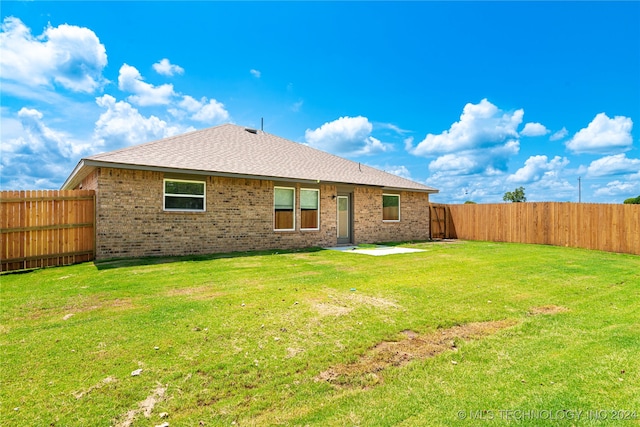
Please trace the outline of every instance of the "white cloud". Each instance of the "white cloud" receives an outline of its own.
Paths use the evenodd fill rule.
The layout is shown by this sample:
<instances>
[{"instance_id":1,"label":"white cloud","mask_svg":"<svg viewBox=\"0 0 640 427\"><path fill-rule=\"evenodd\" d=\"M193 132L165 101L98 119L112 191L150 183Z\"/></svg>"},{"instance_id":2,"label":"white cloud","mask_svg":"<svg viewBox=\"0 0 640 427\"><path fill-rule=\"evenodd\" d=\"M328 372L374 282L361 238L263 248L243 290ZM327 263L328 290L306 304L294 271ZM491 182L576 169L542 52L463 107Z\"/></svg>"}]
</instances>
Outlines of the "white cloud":
<instances>
[{"instance_id":1,"label":"white cloud","mask_svg":"<svg viewBox=\"0 0 640 427\"><path fill-rule=\"evenodd\" d=\"M391 165L387 164L383 165L368 164L368 166L396 175L407 179L411 179L411 174L409 170L406 166L402 165Z\"/></svg>"},{"instance_id":2,"label":"white cloud","mask_svg":"<svg viewBox=\"0 0 640 427\"><path fill-rule=\"evenodd\" d=\"M219 102L214 99L212 99L207 102L209 103L204 103L201 109L196 113L192 116L193 120L209 123L218 123L228 119L229 116L227 111L225 109L223 104Z\"/></svg>"},{"instance_id":3,"label":"white cloud","mask_svg":"<svg viewBox=\"0 0 640 427\"><path fill-rule=\"evenodd\" d=\"M547 156L544 155L530 156L525 162L525 165L507 178L507 182L519 184L529 183L541 180L545 175L549 176L549 173L555 174L569 164L569 159L556 156L551 160L549 162Z\"/></svg>"},{"instance_id":4,"label":"white cloud","mask_svg":"<svg viewBox=\"0 0 640 427\"><path fill-rule=\"evenodd\" d=\"M562 129L552 134L549 139L551 140L549 141L556 141L565 138L568 134L569 133L567 129L564 126Z\"/></svg>"},{"instance_id":5,"label":"white cloud","mask_svg":"<svg viewBox=\"0 0 640 427\"><path fill-rule=\"evenodd\" d=\"M94 138L104 151L108 151L127 146L146 142L171 136L193 130L193 128L184 128L177 126L172 126L155 116L146 117L128 103L123 101L116 102L115 98L109 95L105 95L96 99L96 104L107 110L101 114L95 125Z\"/></svg>"},{"instance_id":6,"label":"white cloud","mask_svg":"<svg viewBox=\"0 0 640 427\"><path fill-rule=\"evenodd\" d=\"M640 171L640 159L628 159L625 154L618 154L604 157L591 162L587 169L587 176L592 177L613 176L617 175L638 174Z\"/></svg>"},{"instance_id":7,"label":"white cloud","mask_svg":"<svg viewBox=\"0 0 640 427\"><path fill-rule=\"evenodd\" d=\"M314 130L307 129L305 133L305 138L309 145L316 148L336 154L341 154L364 155L389 151L391 146L380 141L370 135L373 127L366 117L359 116L355 117L342 117L334 121L325 123L321 127Z\"/></svg>"},{"instance_id":8,"label":"white cloud","mask_svg":"<svg viewBox=\"0 0 640 427\"><path fill-rule=\"evenodd\" d=\"M521 108L512 113L505 113L487 100L483 99L479 104L466 103L459 121L452 124L449 130L446 130L439 134L430 134L414 148L409 151L413 154L420 156L429 156L456 152L462 150L486 148L501 145L510 140L518 138L517 128L522 121L524 112Z\"/></svg>"},{"instance_id":9,"label":"white cloud","mask_svg":"<svg viewBox=\"0 0 640 427\"><path fill-rule=\"evenodd\" d=\"M188 95L184 95L178 105L180 108L188 113L191 120L212 124L217 124L229 119L229 114L223 104L214 99L209 100L205 97L202 97L200 101ZM185 117L181 110L172 109L170 112L177 117Z\"/></svg>"},{"instance_id":10,"label":"white cloud","mask_svg":"<svg viewBox=\"0 0 640 427\"><path fill-rule=\"evenodd\" d=\"M410 131L403 129L398 126L391 123L376 123L376 128L387 129L388 129L400 135L404 135Z\"/></svg>"},{"instance_id":11,"label":"white cloud","mask_svg":"<svg viewBox=\"0 0 640 427\"><path fill-rule=\"evenodd\" d=\"M545 201L556 200L569 201L578 199L577 180L573 186L564 176L567 170L560 166L566 161L562 159L556 159L555 166L549 166L547 170L537 175L537 180L520 184L507 180L504 173L462 175L454 174L433 174L427 180L426 184L440 189L440 194L432 196L432 201L437 202L443 198L448 202L461 203L467 200L471 200L480 203L503 203L502 197L506 191L511 191L520 186L524 186L528 201ZM546 163L552 164L553 160ZM455 156L451 155L454 161Z\"/></svg>"},{"instance_id":12,"label":"white cloud","mask_svg":"<svg viewBox=\"0 0 640 427\"><path fill-rule=\"evenodd\" d=\"M169 104L175 95L172 84L165 84L158 86L154 86L148 83L146 83L137 69L127 64L123 64L119 72L118 82L120 90L129 92L134 94L126 98L131 102L140 106L165 105Z\"/></svg>"},{"instance_id":13,"label":"white cloud","mask_svg":"<svg viewBox=\"0 0 640 427\"><path fill-rule=\"evenodd\" d=\"M617 202L621 203L625 198L634 197L640 194L640 179L633 181L626 181L624 182L617 180L607 183L605 187L599 187L594 192L594 196L621 196Z\"/></svg>"},{"instance_id":14,"label":"white cloud","mask_svg":"<svg viewBox=\"0 0 640 427\"><path fill-rule=\"evenodd\" d=\"M386 166L380 169L384 170L389 173L408 179L411 179L411 174L409 170L406 166L401 165L399 166Z\"/></svg>"},{"instance_id":15,"label":"white cloud","mask_svg":"<svg viewBox=\"0 0 640 427\"><path fill-rule=\"evenodd\" d=\"M5 106L0 106L0 149L2 149L5 142L13 139L17 138L23 134L23 128L21 122L17 116L9 108Z\"/></svg>"},{"instance_id":16,"label":"white cloud","mask_svg":"<svg viewBox=\"0 0 640 427\"><path fill-rule=\"evenodd\" d=\"M86 28L64 24L57 27L48 26L40 36L34 37L21 20L14 17L6 17L2 23L0 35L0 67L2 71L2 79L12 80L26 86L40 86L51 87L54 83L75 92L93 93L107 83L101 73L107 63L106 49L94 32Z\"/></svg>"},{"instance_id":17,"label":"white cloud","mask_svg":"<svg viewBox=\"0 0 640 427\"><path fill-rule=\"evenodd\" d=\"M190 113L195 113L199 111L202 107L205 100L199 101L192 97L188 95L182 97L182 100L178 104L181 108Z\"/></svg>"},{"instance_id":18,"label":"white cloud","mask_svg":"<svg viewBox=\"0 0 640 427\"><path fill-rule=\"evenodd\" d=\"M519 152L519 141L515 140L509 140L503 145L489 148L473 150L464 150L454 153L442 155L431 161L428 167L433 176L437 178L456 176L456 175L465 176L477 174L481 175L490 176L498 175L507 171L508 167L508 160Z\"/></svg>"},{"instance_id":19,"label":"white cloud","mask_svg":"<svg viewBox=\"0 0 640 427\"><path fill-rule=\"evenodd\" d=\"M170 63L169 59L164 58L157 63L153 64L153 69L159 74L170 77L176 74L184 74L184 69L177 65Z\"/></svg>"},{"instance_id":20,"label":"white cloud","mask_svg":"<svg viewBox=\"0 0 640 427\"><path fill-rule=\"evenodd\" d=\"M479 172L481 171L482 167L479 163L476 157L467 152L468 153L460 153L459 155L453 154L446 154L429 163L429 169L432 173L440 175L446 175L450 174L457 175L467 175Z\"/></svg>"},{"instance_id":21,"label":"white cloud","mask_svg":"<svg viewBox=\"0 0 640 427\"><path fill-rule=\"evenodd\" d=\"M524 186L527 199L531 201L542 201L561 200L570 201L577 197L575 186L568 182L565 176L567 173L566 167L571 162L565 157L556 156L550 160L544 155L530 156L525 162L524 166L508 177L504 182L509 191L514 189L512 187Z\"/></svg>"},{"instance_id":22,"label":"white cloud","mask_svg":"<svg viewBox=\"0 0 640 427\"><path fill-rule=\"evenodd\" d=\"M77 141L66 133L49 127L43 122L43 114L36 109L22 108L17 114L20 125L19 136L8 140L3 140L1 146L1 164L4 187L13 189L54 188L58 187L57 179L70 171L78 157L90 152L91 148L90 143Z\"/></svg>"},{"instance_id":23,"label":"white cloud","mask_svg":"<svg viewBox=\"0 0 640 427\"><path fill-rule=\"evenodd\" d=\"M127 100L139 106L167 105L171 106L167 111L176 118L183 119L187 117L191 120L211 124L217 124L229 119L229 114L222 103L214 99L209 99L203 96L200 100L188 95L183 95L181 100L175 104L175 98L180 95L174 91L173 85L169 84L165 84L160 86L154 86L144 81L138 70L134 67L125 64L120 68L119 83L119 89L135 94L128 97Z\"/></svg>"},{"instance_id":24,"label":"white cloud","mask_svg":"<svg viewBox=\"0 0 640 427\"><path fill-rule=\"evenodd\" d=\"M413 136L409 136L403 140L405 149L408 152L412 150L413 146L414 138Z\"/></svg>"},{"instance_id":25,"label":"white cloud","mask_svg":"<svg viewBox=\"0 0 640 427\"><path fill-rule=\"evenodd\" d=\"M259 78L261 77L261 73L260 71L255 69L251 69L250 72L254 77Z\"/></svg>"},{"instance_id":26,"label":"white cloud","mask_svg":"<svg viewBox=\"0 0 640 427\"><path fill-rule=\"evenodd\" d=\"M524 111L520 109L508 114L501 110L484 98L480 103L476 104L469 103L465 105L459 121L452 124L449 129L439 134L428 134L424 140L414 147L412 138L408 138L404 140L406 150L414 155L437 158L429 163L428 167L437 188L437 181L449 180L456 176L482 175L487 177L501 175L508 170L508 160L519 152L518 127L522 121Z\"/></svg>"},{"instance_id":27,"label":"white cloud","mask_svg":"<svg viewBox=\"0 0 640 427\"><path fill-rule=\"evenodd\" d=\"M166 121L154 115L147 116L127 102L116 100L112 95L103 95L95 99L97 105L102 111L94 125L93 134L80 140L77 135L55 129L45 124L43 113L35 109L23 108L13 117L8 117L8 109L2 108L2 138L0 162L0 169L3 179L3 186L16 189L27 188L55 188L59 186L81 157L98 152L104 152L196 130L192 127L184 124ZM184 97L181 108L189 109L193 119L210 120L228 116L220 111L221 105L214 100L203 99L198 101L190 97Z\"/></svg>"},{"instance_id":28,"label":"white cloud","mask_svg":"<svg viewBox=\"0 0 640 427\"><path fill-rule=\"evenodd\" d=\"M47 153L53 154L57 158L71 158L89 152L90 148L90 144L73 140L71 136L64 132L54 130L46 126L42 120L44 115L36 109L23 108L17 113L20 119L28 140L30 141L30 148L36 154L42 150Z\"/></svg>"},{"instance_id":29,"label":"white cloud","mask_svg":"<svg viewBox=\"0 0 640 427\"><path fill-rule=\"evenodd\" d=\"M610 154L615 152L626 151L631 148L632 142L631 132L633 123L631 119L623 116L616 116L612 119L608 117L605 113L598 113L587 127L580 130L566 143L566 147L571 151L575 153Z\"/></svg>"},{"instance_id":30,"label":"white cloud","mask_svg":"<svg viewBox=\"0 0 640 427\"><path fill-rule=\"evenodd\" d=\"M440 193L429 197L433 202L438 203L444 198L447 203L462 203L468 200L474 201L478 203L501 203L503 194L507 190L504 185L504 181L502 176L487 176L477 175L472 177L466 176L450 176L445 179L439 178L434 180L433 176L426 180L426 184L434 187L440 190Z\"/></svg>"},{"instance_id":31,"label":"white cloud","mask_svg":"<svg viewBox=\"0 0 640 427\"><path fill-rule=\"evenodd\" d=\"M525 136L532 137L546 135L549 131L545 126L539 123L531 122L530 123L526 123L523 129L520 133L520 135Z\"/></svg>"},{"instance_id":32,"label":"white cloud","mask_svg":"<svg viewBox=\"0 0 640 427\"><path fill-rule=\"evenodd\" d=\"M370 136L364 139L365 146L354 154L359 154L366 155L385 152L392 150L392 145L384 143L374 137Z\"/></svg>"},{"instance_id":33,"label":"white cloud","mask_svg":"<svg viewBox=\"0 0 640 427\"><path fill-rule=\"evenodd\" d=\"M577 187L577 179L573 185L564 177L560 175L559 171L546 171L539 181L533 182L525 186L525 191L528 201L577 201L579 197Z\"/></svg>"}]
</instances>

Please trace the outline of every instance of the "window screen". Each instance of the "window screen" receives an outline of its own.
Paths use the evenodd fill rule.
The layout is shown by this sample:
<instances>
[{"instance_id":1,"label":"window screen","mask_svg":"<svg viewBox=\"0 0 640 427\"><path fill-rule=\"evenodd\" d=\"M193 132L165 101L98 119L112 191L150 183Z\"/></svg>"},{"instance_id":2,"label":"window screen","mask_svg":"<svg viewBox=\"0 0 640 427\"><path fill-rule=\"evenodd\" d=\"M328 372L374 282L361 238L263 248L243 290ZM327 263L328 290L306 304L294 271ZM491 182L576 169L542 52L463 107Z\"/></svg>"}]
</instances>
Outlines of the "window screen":
<instances>
[{"instance_id":1,"label":"window screen","mask_svg":"<svg viewBox=\"0 0 640 427\"><path fill-rule=\"evenodd\" d=\"M177 180L169 180L165 179L164 184L164 209L171 211L205 211L205 182Z\"/></svg>"},{"instance_id":2,"label":"window screen","mask_svg":"<svg viewBox=\"0 0 640 427\"><path fill-rule=\"evenodd\" d=\"M383 194L383 221L400 221L400 195L395 195Z\"/></svg>"},{"instance_id":3,"label":"window screen","mask_svg":"<svg viewBox=\"0 0 640 427\"><path fill-rule=\"evenodd\" d=\"M301 224L301 229L312 229L316 230L319 229L319 190L313 189L300 189L300 196Z\"/></svg>"},{"instance_id":4,"label":"window screen","mask_svg":"<svg viewBox=\"0 0 640 427\"><path fill-rule=\"evenodd\" d=\"M295 189L291 188L275 187L274 192L274 228L277 230L291 230L295 229L295 218L294 214L295 198Z\"/></svg>"}]
</instances>

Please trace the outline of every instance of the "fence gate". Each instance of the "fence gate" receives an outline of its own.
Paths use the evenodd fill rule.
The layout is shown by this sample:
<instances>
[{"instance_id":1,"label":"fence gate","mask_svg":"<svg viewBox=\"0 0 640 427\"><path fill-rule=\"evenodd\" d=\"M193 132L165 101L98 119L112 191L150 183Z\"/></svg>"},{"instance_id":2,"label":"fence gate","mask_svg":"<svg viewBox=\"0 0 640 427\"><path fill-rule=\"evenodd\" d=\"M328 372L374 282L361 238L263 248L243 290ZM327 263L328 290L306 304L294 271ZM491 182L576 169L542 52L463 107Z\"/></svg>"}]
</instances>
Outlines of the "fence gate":
<instances>
[{"instance_id":1,"label":"fence gate","mask_svg":"<svg viewBox=\"0 0 640 427\"><path fill-rule=\"evenodd\" d=\"M0 191L0 267L0 271L6 271L76 263L94 259L95 215L94 190L53 191L39 190L35 191Z\"/></svg>"},{"instance_id":2,"label":"fence gate","mask_svg":"<svg viewBox=\"0 0 640 427\"><path fill-rule=\"evenodd\" d=\"M444 239L448 237L447 222L447 205L440 205L430 204L430 239Z\"/></svg>"}]
</instances>

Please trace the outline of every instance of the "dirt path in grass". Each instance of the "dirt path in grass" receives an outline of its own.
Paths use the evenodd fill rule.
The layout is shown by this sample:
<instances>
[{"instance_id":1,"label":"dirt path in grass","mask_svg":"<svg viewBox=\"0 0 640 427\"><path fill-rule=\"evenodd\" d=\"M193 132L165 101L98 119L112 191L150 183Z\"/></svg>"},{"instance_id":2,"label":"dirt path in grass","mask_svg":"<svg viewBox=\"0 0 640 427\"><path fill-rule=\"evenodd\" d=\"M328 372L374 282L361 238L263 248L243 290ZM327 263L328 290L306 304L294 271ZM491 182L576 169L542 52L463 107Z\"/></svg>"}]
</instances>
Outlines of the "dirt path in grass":
<instances>
[{"instance_id":1,"label":"dirt path in grass","mask_svg":"<svg viewBox=\"0 0 640 427\"><path fill-rule=\"evenodd\" d=\"M478 339L495 333L516 323L512 320L501 320L471 323L440 330L426 334L419 334L413 331L403 331L404 339L397 341L384 341L373 347L356 362L349 364L337 365L321 373L315 378L319 381L327 381L333 385L349 387L358 386L366 387L377 384L381 381L378 373L389 366L402 366L415 359L423 359L435 356L446 351L456 351L456 341Z\"/></svg>"}]
</instances>

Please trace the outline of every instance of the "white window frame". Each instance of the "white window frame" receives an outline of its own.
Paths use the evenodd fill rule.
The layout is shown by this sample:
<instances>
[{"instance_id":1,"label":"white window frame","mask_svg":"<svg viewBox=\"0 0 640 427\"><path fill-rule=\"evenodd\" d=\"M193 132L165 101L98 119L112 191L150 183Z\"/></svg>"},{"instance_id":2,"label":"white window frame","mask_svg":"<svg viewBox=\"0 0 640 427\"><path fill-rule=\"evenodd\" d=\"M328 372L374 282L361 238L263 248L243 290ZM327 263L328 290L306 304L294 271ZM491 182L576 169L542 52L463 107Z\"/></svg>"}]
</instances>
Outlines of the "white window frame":
<instances>
[{"instance_id":1,"label":"white window frame","mask_svg":"<svg viewBox=\"0 0 640 427\"><path fill-rule=\"evenodd\" d=\"M273 207L273 223L274 231L296 231L296 191L295 187L274 186ZM291 190L293 191L293 203L292 212L293 218L292 222L293 228L282 229L276 228L275 220L276 212L276 189L280 189Z\"/></svg>"},{"instance_id":2,"label":"white window frame","mask_svg":"<svg viewBox=\"0 0 640 427\"><path fill-rule=\"evenodd\" d=\"M163 178L163 211L170 212L206 212L206 198L207 188L206 181L189 180L179 179ZM166 193L166 183L169 182L183 182L188 183L203 184L204 186L202 195L196 194L182 194ZM166 208L166 200L167 196L172 197L203 198L203 208L201 209Z\"/></svg>"},{"instance_id":3,"label":"white window frame","mask_svg":"<svg viewBox=\"0 0 640 427\"><path fill-rule=\"evenodd\" d=\"M319 231L320 229L320 191L319 189L309 188L301 188L300 191L300 204L301 218L302 216L302 192L305 191L312 191L316 192L317 202L317 227L313 228L302 228L302 223L301 226L301 231Z\"/></svg>"},{"instance_id":4,"label":"white window frame","mask_svg":"<svg viewBox=\"0 0 640 427\"><path fill-rule=\"evenodd\" d=\"M398 199L398 219L389 220L385 220L384 217L384 212L383 215L383 222L388 223L396 222L400 222L401 218L401 205L400 194L384 193L383 192L383 201L384 199L385 196L397 197ZM384 208L384 200L382 203L383 210Z\"/></svg>"}]
</instances>

